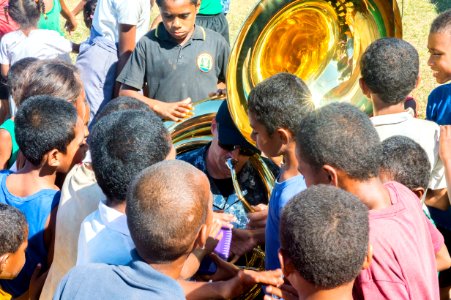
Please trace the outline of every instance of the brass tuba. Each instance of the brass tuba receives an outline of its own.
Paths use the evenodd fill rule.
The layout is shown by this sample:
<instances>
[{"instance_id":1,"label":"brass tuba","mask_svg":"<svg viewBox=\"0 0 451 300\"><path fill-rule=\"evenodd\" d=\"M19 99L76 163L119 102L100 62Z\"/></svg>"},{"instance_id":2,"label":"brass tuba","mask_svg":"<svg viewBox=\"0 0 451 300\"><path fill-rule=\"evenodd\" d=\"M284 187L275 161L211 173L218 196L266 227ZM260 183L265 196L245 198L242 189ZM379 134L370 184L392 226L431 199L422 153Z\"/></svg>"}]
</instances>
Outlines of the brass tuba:
<instances>
[{"instance_id":1,"label":"brass tuba","mask_svg":"<svg viewBox=\"0 0 451 300\"><path fill-rule=\"evenodd\" d=\"M359 60L368 45L373 41L381 37L402 37L402 24L396 0L261 0L256 5L242 26L232 50L227 71L227 80L228 106L235 123L247 140L253 143L250 137L251 131L247 114L247 97L254 86L265 79L280 72L287 72L297 75L305 81L311 90L313 104L318 107L333 101L343 101L352 103L367 112L371 110L371 106L360 90L358 81L360 76Z\"/></svg>"}]
</instances>

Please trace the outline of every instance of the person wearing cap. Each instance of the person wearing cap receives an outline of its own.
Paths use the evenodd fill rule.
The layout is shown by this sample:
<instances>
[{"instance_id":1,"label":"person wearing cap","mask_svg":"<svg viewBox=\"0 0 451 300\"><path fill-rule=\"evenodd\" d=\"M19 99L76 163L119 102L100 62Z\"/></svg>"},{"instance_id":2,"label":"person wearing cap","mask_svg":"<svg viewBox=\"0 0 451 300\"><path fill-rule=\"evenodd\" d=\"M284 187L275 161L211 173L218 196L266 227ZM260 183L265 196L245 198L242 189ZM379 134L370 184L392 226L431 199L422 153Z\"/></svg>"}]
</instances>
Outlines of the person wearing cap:
<instances>
[{"instance_id":1,"label":"person wearing cap","mask_svg":"<svg viewBox=\"0 0 451 300\"><path fill-rule=\"evenodd\" d=\"M232 119L228 110L226 100L221 105L215 118L212 122L211 130L213 137L212 141L208 144L197 149L186 152L178 156L177 159L183 160L193 165L206 174L209 180L212 194L213 194L213 209L217 211L221 211L232 214L236 217L237 221L233 223L234 227L232 246L232 253L236 248L237 255L242 255L245 250L250 250L257 244L264 241L264 234L262 239L257 237L258 233L255 231L245 229L248 221L247 212L238 198L234 189L230 171L226 164L227 159L232 158L240 187L247 201L254 206L268 203L268 194L264 185L257 171L252 166L249 160L250 156L259 151L244 138L236 127ZM262 158L269 167L272 173L276 176L279 170L277 166L268 159ZM249 241L246 246L234 244L237 240Z\"/></svg>"}]
</instances>

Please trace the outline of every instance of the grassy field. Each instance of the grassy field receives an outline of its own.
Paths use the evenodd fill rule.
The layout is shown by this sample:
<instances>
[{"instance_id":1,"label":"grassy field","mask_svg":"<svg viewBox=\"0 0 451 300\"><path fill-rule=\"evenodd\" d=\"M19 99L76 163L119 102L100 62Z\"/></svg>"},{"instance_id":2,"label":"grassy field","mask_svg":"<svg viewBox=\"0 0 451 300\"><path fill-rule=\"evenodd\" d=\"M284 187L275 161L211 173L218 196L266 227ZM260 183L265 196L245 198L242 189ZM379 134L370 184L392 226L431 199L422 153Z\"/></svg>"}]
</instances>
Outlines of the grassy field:
<instances>
[{"instance_id":1,"label":"grassy field","mask_svg":"<svg viewBox=\"0 0 451 300\"><path fill-rule=\"evenodd\" d=\"M438 13L451 7L451 0L399 0L398 4L402 13L403 33L403 38L413 44L420 54L420 69L421 79L420 86L414 91L413 96L419 101L419 113L422 118L425 114L425 106L428 94L437 85L427 64L428 57L427 42L428 31L431 22ZM231 8L227 18L229 22L231 42L233 44L241 25L251 10L256 5L257 0L231 0ZM79 42L85 40L88 32L83 23L81 15L78 18L79 22L79 26L76 32L69 37L72 40ZM69 6L74 7L78 2L78 0L67 0ZM157 15L157 7L154 7L152 16Z\"/></svg>"}]
</instances>

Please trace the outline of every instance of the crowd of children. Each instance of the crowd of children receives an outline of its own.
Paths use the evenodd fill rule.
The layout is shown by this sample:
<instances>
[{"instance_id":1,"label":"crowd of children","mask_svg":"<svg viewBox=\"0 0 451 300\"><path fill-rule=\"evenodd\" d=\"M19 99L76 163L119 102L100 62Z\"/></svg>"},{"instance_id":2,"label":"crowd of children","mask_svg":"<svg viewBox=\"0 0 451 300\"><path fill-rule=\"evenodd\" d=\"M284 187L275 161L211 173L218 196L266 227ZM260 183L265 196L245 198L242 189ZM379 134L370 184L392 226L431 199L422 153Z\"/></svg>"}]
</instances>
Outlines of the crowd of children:
<instances>
[{"instance_id":1,"label":"crowd of children","mask_svg":"<svg viewBox=\"0 0 451 300\"><path fill-rule=\"evenodd\" d=\"M350 104L334 103L315 109L308 86L295 75L280 72L257 84L249 94L248 112L255 148L239 134L224 101L212 123L213 140L201 150L178 158L164 120L177 121L192 114L193 103L223 87L229 53L228 28L225 17L229 1L165 0L82 0L71 13L64 0L8 0L4 21L0 18L0 64L4 85L0 85L1 108L8 117L0 127L0 299L227 299L241 296L259 284L266 299L450 299L451 279L451 146L451 41L451 10L440 13L431 26L428 42L429 63L439 86L429 94L425 121L406 111L406 101L419 82L419 58L417 50L405 40L384 37L373 42L364 52L359 63L361 71L360 88L374 106L371 118ZM270 169L277 177L270 198L252 202L252 212L234 216L235 209L217 211L218 200L233 206L237 200L225 161L233 160L238 177L248 184L244 194L252 197L258 184L246 171L251 157L259 152L269 158L283 157L283 164ZM217 249L228 242L234 259L258 246L265 248L265 270L240 270ZM61 36L60 14L67 19L66 30L73 31L77 25L74 16L82 11L91 36L78 47ZM161 22L149 31L151 6L159 6ZM60 58L80 49L76 64ZM240 225L227 237L232 223Z\"/></svg>"}]
</instances>

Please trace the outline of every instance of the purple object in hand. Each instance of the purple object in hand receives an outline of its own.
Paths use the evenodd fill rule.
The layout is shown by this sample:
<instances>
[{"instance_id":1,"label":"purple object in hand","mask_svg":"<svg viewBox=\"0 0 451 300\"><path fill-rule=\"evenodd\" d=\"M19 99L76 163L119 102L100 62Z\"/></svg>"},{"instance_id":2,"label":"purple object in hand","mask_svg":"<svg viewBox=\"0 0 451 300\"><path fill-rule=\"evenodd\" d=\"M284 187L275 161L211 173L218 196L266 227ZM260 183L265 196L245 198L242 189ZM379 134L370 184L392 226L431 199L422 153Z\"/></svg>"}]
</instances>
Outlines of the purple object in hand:
<instances>
[{"instance_id":1,"label":"purple object in hand","mask_svg":"<svg viewBox=\"0 0 451 300\"><path fill-rule=\"evenodd\" d=\"M222 238L218 243L214 250L214 251L218 256L227 261L228 257L229 257L230 249L232 238L232 231L231 229L226 227L222 227L221 230L222 234L223 234Z\"/></svg>"}]
</instances>

